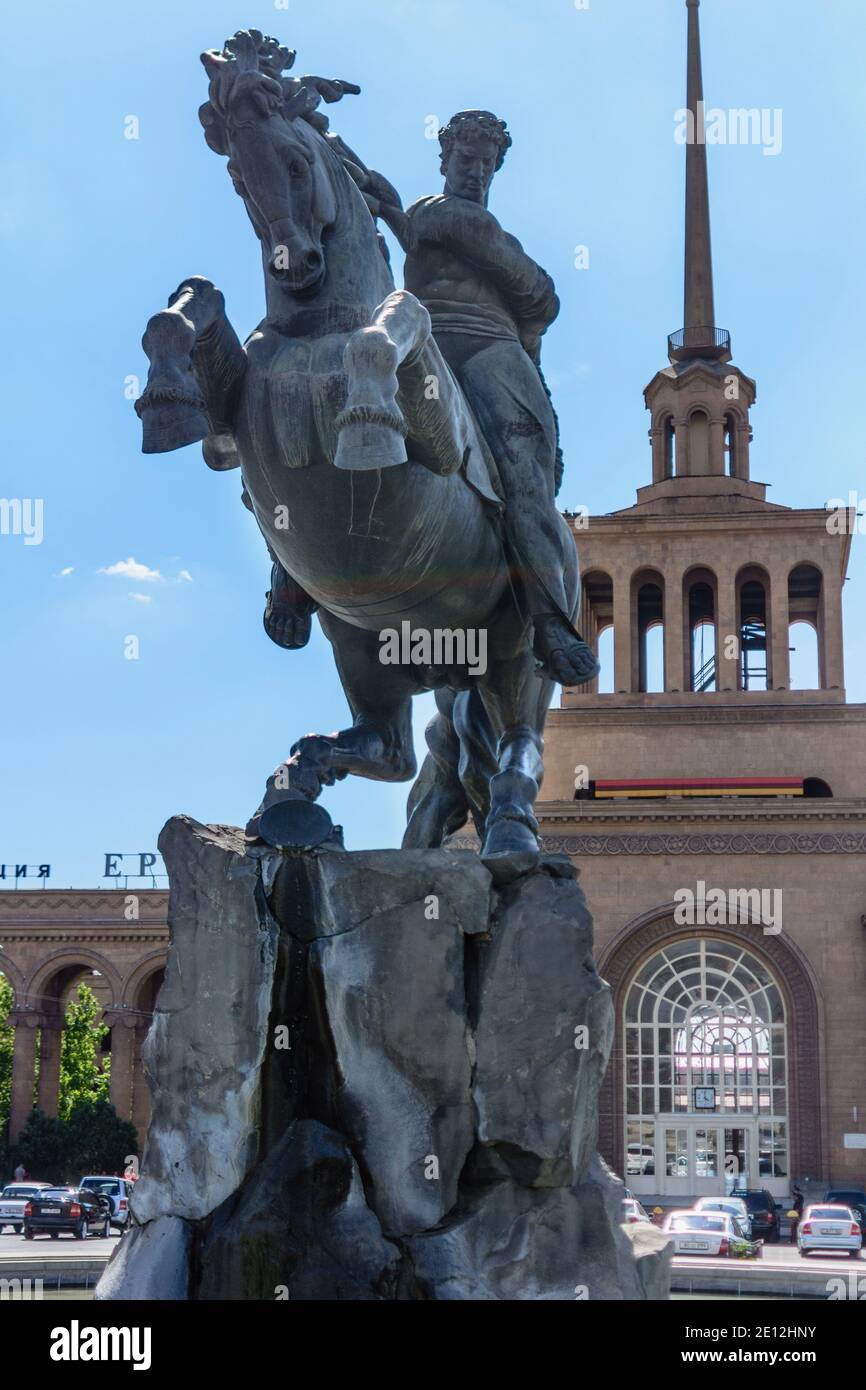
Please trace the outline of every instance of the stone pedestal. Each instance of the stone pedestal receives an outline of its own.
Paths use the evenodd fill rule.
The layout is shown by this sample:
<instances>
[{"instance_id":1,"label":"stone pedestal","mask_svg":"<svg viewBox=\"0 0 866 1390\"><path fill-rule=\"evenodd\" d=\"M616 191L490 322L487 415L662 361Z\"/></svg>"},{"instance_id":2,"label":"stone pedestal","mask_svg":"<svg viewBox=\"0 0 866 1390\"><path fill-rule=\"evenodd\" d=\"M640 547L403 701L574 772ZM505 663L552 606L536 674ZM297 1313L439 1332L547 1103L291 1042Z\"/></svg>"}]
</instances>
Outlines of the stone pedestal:
<instances>
[{"instance_id":1,"label":"stone pedestal","mask_svg":"<svg viewBox=\"0 0 866 1390\"><path fill-rule=\"evenodd\" d=\"M247 847L240 831L174 818L159 839L170 873L172 946L167 973L144 1055L153 1095L153 1119L133 1203L134 1223L100 1281L97 1298L503 1300L643 1299L668 1297L668 1255L656 1230L637 1243L620 1227L622 1187L595 1154L598 1089L614 1034L610 996L592 961L591 920L570 862L554 858L500 891L472 851L285 852Z\"/></svg>"}]
</instances>

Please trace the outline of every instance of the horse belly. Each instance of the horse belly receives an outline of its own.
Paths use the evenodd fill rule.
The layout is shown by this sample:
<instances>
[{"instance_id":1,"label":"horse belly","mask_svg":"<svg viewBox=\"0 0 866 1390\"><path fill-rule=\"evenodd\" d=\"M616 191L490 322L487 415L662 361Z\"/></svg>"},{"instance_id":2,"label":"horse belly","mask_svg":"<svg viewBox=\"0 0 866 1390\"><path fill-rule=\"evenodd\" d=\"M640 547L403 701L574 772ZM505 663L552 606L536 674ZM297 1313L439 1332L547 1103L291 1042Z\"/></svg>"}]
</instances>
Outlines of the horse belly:
<instances>
[{"instance_id":1,"label":"horse belly","mask_svg":"<svg viewBox=\"0 0 866 1390\"><path fill-rule=\"evenodd\" d=\"M502 591L506 579L499 537L480 500L459 476L439 477L411 460L404 466L368 472L348 472L324 461L301 470L261 468L246 480L259 524L270 545L290 574L328 611L354 625L376 631L409 617L419 627L481 626Z\"/></svg>"}]
</instances>

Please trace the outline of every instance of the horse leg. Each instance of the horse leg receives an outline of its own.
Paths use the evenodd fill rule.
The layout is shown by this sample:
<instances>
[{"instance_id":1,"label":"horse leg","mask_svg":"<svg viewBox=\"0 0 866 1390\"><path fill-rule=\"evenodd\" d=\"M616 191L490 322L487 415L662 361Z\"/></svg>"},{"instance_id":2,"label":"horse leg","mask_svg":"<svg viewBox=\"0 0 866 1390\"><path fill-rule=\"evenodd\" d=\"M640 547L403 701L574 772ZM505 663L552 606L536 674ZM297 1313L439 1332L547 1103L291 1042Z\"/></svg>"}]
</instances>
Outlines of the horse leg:
<instances>
[{"instance_id":1,"label":"horse leg","mask_svg":"<svg viewBox=\"0 0 866 1390\"><path fill-rule=\"evenodd\" d=\"M337 467L349 470L369 470L406 463L408 457L405 442L409 427L396 400L399 388L398 369L428 342L431 332L430 316L422 304L408 291L395 291L375 310L370 325L353 333L348 340L344 352L344 365L348 377L347 402L335 421L339 436L334 462Z\"/></svg>"},{"instance_id":2,"label":"horse leg","mask_svg":"<svg viewBox=\"0 0 866 1390\"><path fill-rule=\"evenodd\" d=\"M407 804L407 825L402 842L402 848L439 848L446 837L462 827L470 815L471 807L459 777L460 742L453 723L453 710L457 693L448 689L436 690L437 711L424 730L428 752L418 776L411 789Z\"/></svg>"},{"instance_id":3,"label":"horse leg","mask_svg":"<svg viewBox=\"0 0 866 1390\"><path fill-rule=\"evenodd\" d=\"M167 452L204 439L204 456L210 467L221 470L239 465L231 431L238 394L246 368L246 355L226 316L224 296L204 277L190 276L170 298L168 307L150 318L141 342L150 364L145 391L134 404L143 426L143 453Z\"/></svg>"},{"instance_id":4,"label":"horse leg","mask_svg":"<svg viewBox=\"0 0 866 1390\"><path fill-rule=\"evenodd\" d=\"M481 858L498 881L506 881L533 868L540 858L534 807L543 777L543 724L554 687L550 680L538 674L532 654L523 646L516 654L491 663L481 691L483 705L490 723L499 736L496 752L497 770L489 781L489 805L486 816Z\"/></svg>"},{"instance_id":5,"label":"horse leg","mask_svg":"<svg viewBox=\"0 0 866 1390\"><path fill-rule=\"evenodd\" d=\"M264 800L247 827L247 835L258 836L261 813L281 801L301 797L316 801L323 787L352 774L378 781L399 782L411 780L416 774L410 698L422 688L411 669L383 666L379 660L379 634L355 628L320 610L320 623L333 646L339 675L353 715L352 727L327 735L307 734L292 747L289 759L278 767L268 780Z\"/></svg>"}]
</instances>

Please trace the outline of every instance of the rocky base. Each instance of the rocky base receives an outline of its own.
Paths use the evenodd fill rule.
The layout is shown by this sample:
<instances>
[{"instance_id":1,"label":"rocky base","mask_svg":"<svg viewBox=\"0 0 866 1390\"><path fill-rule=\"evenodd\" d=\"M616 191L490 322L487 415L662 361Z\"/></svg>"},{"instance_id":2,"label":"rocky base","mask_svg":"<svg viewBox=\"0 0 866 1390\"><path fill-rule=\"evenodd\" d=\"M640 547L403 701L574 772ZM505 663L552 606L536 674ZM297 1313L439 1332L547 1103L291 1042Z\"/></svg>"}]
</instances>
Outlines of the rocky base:
<instances>
[{"instance_id":1,"label":"rocky base","mask_svg":"<svg viewBox=\"0 0 866 1390\"><path fill-rule=\"evenodd\" d=\"M98 1299L485 1300L666 1299L670 1256L654 1228L635 1235L621 1227L622 1186L595 1154L597 1095L613 1037L612 1001L592 962L592 923L573 869L567 859L544 859L539 870L500 889L470 851L284 852L248 846L239 830L203 826L180 816L167 823L159 842L170 871L172 950L144 1058L153 1094L153 1118L133 1204L134 1225L118 1247L97 1289Z\"/></svg>"}]
</instances>

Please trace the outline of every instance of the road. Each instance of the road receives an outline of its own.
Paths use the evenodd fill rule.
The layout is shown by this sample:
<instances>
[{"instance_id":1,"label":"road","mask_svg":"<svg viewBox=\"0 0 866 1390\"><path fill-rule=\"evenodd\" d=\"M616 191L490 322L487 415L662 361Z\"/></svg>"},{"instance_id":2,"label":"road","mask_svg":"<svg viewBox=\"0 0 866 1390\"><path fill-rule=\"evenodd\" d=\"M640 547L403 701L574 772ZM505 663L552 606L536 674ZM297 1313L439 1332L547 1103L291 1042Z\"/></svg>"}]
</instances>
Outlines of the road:
<instances>
[{"instance_id":1,"label":"road","mask_svg":"<svg viewBox=\"0 0 866 1390\"><path fill-rule=\"evenodd\" d=\"M29 1261L66 1260L81 1258L107 1258L116 1246L119 1236L113 1233L110 1238L90 1237L85 1241L76 1240L72 1235L60 1234L56 1240L47 1235L35 1235L32 1241L25 1240L23 1236L7 1228L4 1234L0 1235L0 1262L12 1260L23 1262Z\"/></svg>"}]
</instances>

